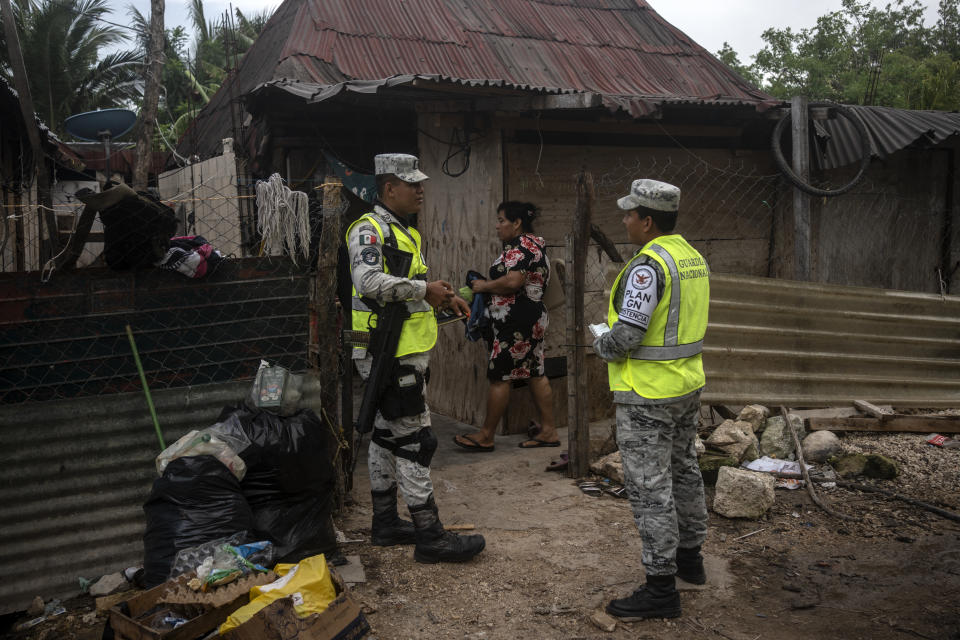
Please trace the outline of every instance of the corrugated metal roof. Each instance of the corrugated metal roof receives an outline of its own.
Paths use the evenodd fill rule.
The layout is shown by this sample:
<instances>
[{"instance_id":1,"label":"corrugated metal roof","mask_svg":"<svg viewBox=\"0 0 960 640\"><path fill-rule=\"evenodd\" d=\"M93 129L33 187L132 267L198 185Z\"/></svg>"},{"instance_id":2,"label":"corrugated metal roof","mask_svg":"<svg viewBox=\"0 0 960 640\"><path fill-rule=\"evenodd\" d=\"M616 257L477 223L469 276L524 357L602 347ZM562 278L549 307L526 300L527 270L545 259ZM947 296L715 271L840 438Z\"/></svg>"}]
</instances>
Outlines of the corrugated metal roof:
<instances>
[{"instance_id":1,"label":"corrugated metal roof","mask_svg":"<svg viewBox=\"0 0 960 640\"><path fill-rule=\"evenodd\" d=\"M909 110L877 106L856 106L846 105L846 109L863 123L869 135L872 156L882 158L916 143L935 145L952 136L960 135L960 113L950 112ZM816 121L819 136L825 138L823 167L828 169L845 166L857 162L861 156L862 144L856 129L844 118Z\"/></svg>"},{"instance_id":2,"label":"corrugated metal roof","mask_svg":"<svg viewBox=\"0 0 960 640\"><path fill-rule=\"evenodd\" d=\"M437 76L475 88L475 81L495 82L520 90L529 88L602 94L607 108L626 111L637 117L649 115L665 103L717 105L749 105L762 109L781 102L754 88L691 39L664 20L643 0L358 0L286 0L243 60L233 83L227 83L198 117L193 133L187 133L180 152L210 154L226 133L223 122L229 122L228 97L243 95L261 84L290 91L294 85L277 83L280 79L316 85L379 81L400 76Z\"/></svg>"},{"instance_id":3,"label":"corrugated metal roof","mask_svg":"<svg viewBox=\"0 0 960 640\"><path fill-rule=\"evenodd\" d=\"M48 157L65 166L80 171L84 166L83 161L64 143L57 136L42 120L39 115L35 114L35 122L41 136L41 142L45 145ZM20 114L20 102L19 95L3 76L0 76L0 111L3 115L2 121L15 131L19 131L26 145L27 134L23 127L23 120Z\"/></svg>"},{"instance_id":4,"label":"corrugated metal roof","mask_svg":"<svg viewBox=\"0 0 960 640\"><path fill-rule=\"evenodd\" d=\"M398 3L385 0L287 0L301 5L280 57L306 56L331 63L348 78L370 80L406 74L422 74L502 80L513 85L529 85L628 96L643 100L694 98L708 102L718 95L753 103L768 101L770 97L746 84L713 56L659 16L646 2L617 0L550 2L537 0L420 0ZM324 82L319 78L301 78L304 82Z\"/></svg>"}]
</instances>

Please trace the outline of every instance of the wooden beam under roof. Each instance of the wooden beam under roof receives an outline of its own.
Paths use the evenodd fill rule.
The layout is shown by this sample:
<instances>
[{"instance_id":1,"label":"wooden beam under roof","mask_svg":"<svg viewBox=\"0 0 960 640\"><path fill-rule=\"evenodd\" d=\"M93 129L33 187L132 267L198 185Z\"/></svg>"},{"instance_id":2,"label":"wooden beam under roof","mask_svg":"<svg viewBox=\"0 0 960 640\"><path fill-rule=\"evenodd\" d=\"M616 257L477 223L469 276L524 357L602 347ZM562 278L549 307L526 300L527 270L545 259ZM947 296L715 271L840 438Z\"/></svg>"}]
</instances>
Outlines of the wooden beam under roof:
<instances>
[{"instance_id":1,"label":"wooden beam under roof","mask_svg":"<svg viewBox=\"0 0 960 640\"><path fill-rule=\"evenodd\" d=\"M419 113L450 113L480 111L496 111L513 112L593 109L603 107L601 94L593 93L558 94L523 96L483 97L470 100L454 100L418 103L416 108Z\"/></svg>"}]
</instances>

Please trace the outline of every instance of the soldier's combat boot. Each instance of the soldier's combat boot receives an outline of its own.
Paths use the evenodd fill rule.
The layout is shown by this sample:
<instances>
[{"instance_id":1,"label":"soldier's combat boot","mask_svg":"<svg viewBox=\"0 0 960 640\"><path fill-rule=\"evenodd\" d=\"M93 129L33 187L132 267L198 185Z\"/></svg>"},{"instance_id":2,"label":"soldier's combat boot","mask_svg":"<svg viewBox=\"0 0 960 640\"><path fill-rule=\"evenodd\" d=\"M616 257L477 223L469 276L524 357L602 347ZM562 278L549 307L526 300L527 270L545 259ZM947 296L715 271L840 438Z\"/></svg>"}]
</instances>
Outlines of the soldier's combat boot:
<instances>
[{"instance_id":1,"label":"soldier's combat boot","mask_svg":"<svg viewBox=\"0 0 960 640\"><path fill-rule=\"evenodd\" d=\"M625 598L612 600L606 607L606 612L624 621L634 621L651 618L672 618L681 616L681 608L679 595L676 590L674 575L666 576L648 576L646 584L642 586L631 595Z\"/></svg>"},{"instance_id":2,"label":"soldier's combat boot","mask_svg":"<svg viewBox=\"0 0 960 640\"><path fill-rule=\"evenodd\" d=\"M439 519L437 506L432 493L425 504L409 508L416 531L416 544L413 557L417 562L426 563L451 562L464 562L478 554L485 548L485 538L481 535L458 535L444 529Z\"/></svg>"},{"instance_id":3,"label":"soldier's combat boot","mask_svg":"<svg viewBox=\"0 0 960 640\"><path fill-rule=\"evenodd\" d=\"M677 548L676 557L677 570L676 577L686 582L693 584L701 585L706 583L706 576L703 563L703 558L700 552L702 547L698 546L693 548Z\"/></svg>"},{"instance_id":4,"label":"soldier's combat boot","mask_svg":"<svg viewBox=\"0 0 960 640\"><path fill-rule=\"evenodd\" d=\"M374 546L390 546L412 544L416 542L414 523L399 518L397 507L397 487L395 485L389 489L382 491L371 491L373 508L373 517L371 531L371 541Z\"/></svg>"}]
</instances>

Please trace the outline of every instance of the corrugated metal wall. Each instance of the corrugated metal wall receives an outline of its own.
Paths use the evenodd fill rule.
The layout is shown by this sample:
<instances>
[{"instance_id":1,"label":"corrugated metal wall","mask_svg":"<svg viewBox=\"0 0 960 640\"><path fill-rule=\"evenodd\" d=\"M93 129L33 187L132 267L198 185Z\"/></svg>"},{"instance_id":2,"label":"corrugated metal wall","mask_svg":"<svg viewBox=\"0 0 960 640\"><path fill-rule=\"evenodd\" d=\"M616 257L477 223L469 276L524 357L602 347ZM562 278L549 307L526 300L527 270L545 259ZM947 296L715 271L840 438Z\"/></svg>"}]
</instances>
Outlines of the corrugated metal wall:
<instances>
[{"instance_id":1,"label":"corrugated metal wall","mask_svg":"<svg viewBox=\"0 0 960 640\"><path fill-rule=\"evenodd\" d=\"M166 442L170 444L191 429L212 425L222 407L243 397L262 357L299 371L307 368L310 276L283 259L228 259L216 272L194 281L177 273L148 270L125 272L91 269L56 275L48 284L40 284L38 273L0 274L0 577L0 613L23 608L36 594L48 598L76 594L79 577L91 578L142 562L143 503L156 476L153 459L160 451L124 326L132 325ZM313 383L304 402L315 409L319 407L319 394Z\"/></svg>"},{"instance_id":2,"label":"corrugated metal wall","mask_svg":"<svg viewBox=\"0 0 960 640\"><path fill-rule=\"evenodd\" d=\"M854 398L902 407L960 407L960 297L714 274L711 276L710 322L703 351L707 379L703 402L738 404L757 403L797 407L848 406Z\"/></svg>"},{"instance_id":3,"label":"corrugated metal wall","mask_svg":"<svg viewBox=\"0 0 960 640\"><path fill-rule=\"evenodd\" d=\"M144 502L157 475L154 460L160 449L144 397L139 392L50 402L0 406L0 577L0 614L23 609L38 594L45 599L71 597L79 592L78 577L93 578L143 563ZM248 392L250 382L234 382L158 391L153 396L165 441L169 445L190 430L213 425L222 407L236 403ZM314 379L308 378L302 405L319 409L319 388Z\"/></svg>"}]
</instances>

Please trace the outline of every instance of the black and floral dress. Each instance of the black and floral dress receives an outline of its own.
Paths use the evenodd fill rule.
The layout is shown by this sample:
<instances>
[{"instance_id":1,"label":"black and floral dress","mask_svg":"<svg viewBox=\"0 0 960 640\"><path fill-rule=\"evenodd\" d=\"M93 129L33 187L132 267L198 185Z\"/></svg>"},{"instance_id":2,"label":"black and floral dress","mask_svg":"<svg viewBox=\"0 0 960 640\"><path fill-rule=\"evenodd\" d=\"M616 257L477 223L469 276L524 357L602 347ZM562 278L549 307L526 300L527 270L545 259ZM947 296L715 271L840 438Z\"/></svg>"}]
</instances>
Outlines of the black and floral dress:
<instances>
[{"instance_id":1,"label":"black and floral dress","mask_svg":"<svg viewBox=\"0 0 960 640\"><path fill-rule=\"evenodd\" d=\"M513 295L490 294L485 313L490 321L492 336L488 341L491 351L487 374L490 381L507 381L544 375L544 338L548 323L548 315L542 299L550 276L550 265L545 253L545 242L543 238L529 234L524 234L504 243L504 250L490 268L489 275L491 280L499 278L511 271L520 271L525 274L524 285Z\"/></svg>"}]
</instances>

